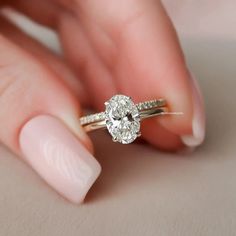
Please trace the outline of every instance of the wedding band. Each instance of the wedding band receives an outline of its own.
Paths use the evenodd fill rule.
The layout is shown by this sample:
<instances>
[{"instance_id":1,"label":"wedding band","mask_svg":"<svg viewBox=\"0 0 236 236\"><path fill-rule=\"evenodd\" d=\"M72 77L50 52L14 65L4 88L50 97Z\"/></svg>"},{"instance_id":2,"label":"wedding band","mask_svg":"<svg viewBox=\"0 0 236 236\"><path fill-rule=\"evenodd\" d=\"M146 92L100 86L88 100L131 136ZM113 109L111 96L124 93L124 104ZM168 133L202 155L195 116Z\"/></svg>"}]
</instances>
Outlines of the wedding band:
<instances>
[{"instance_id":1,"label":"wedding band","mask_svg":"<svg viewBox=\"0 0 236 236\"><path fill-rule=\"evenodd\" d=\"M175 114L168 111L167 102L163 99L156 99L135 104L130 97L123 95L114 95L109 101L105 102L105 111L98 113L85 116L80 118L80 123L84 129L88 132L99 129L104 129L106 128L111 135L114 142L118 142L124 144L128 144L133 142L137 137L141 136L140 127L140 122L145 119L157 116L169 114Z\"/></svg>"}]
</instances>

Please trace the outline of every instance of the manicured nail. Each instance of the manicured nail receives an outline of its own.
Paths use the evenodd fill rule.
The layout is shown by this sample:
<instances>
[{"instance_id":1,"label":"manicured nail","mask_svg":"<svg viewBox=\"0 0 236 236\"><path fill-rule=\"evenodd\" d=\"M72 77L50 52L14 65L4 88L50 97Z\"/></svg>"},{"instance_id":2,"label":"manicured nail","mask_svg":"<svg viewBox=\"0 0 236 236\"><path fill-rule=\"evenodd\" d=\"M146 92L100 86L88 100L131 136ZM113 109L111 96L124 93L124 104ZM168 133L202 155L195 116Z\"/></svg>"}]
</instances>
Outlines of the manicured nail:
<instances>
[{"instance_id":1,"label":"manicured nail","mask_svg":"<svg viewBox=\"0 0 236 236\"><path fill-rule=\"evenodd\" d=\"M193 111L192 130L192 135L188 135L184 136L181 137L182 141L186 146L191 147L195 147L200 145L204 141L205 135L205 115L204 104L202 96L200 89L196 80L193 76L191 76L191 80L193 99Z\"/></svg>"},{"instance_id":2,"label":"manicured nail","mask_svg":"<svg viewBox=\"0 0 236 236\"><path fill-rule=\"evenodd\" d=\"M50 185L62 195L69 200L76 203L80 203L84 200L85 196L92 185L100 174L101 168L99 164L96 160L78 140L66 127L62 122L55 118L50 116L43 115L34 118L25 124L20 133L19 141L21 149L25 159L42 178Z\"/></svg>"}]
</instances>

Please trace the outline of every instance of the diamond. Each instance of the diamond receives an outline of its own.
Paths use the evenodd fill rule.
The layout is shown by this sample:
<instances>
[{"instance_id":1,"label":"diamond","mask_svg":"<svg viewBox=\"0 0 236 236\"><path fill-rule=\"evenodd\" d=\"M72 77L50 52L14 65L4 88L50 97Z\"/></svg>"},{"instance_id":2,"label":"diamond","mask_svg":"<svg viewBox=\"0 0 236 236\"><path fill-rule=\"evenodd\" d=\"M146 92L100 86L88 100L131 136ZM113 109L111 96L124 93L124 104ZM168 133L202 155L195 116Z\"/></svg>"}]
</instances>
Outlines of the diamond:
<instances>
[{"instance_id":1,"label":"diamond","mask_svg":"<svg viewBox=\"0 0 236 236\"><path fill-rule=\"evenodd\" d=\"M130 97L128 97L124 95L114 95L109 101L105 103L106 107L105 114L105 119L108 131L112 136L114 141L120 142L120 143L124 144L128 144L134 141L140 134L140 117L138 109L133 102Z\"/></svg>"}]
</instances>

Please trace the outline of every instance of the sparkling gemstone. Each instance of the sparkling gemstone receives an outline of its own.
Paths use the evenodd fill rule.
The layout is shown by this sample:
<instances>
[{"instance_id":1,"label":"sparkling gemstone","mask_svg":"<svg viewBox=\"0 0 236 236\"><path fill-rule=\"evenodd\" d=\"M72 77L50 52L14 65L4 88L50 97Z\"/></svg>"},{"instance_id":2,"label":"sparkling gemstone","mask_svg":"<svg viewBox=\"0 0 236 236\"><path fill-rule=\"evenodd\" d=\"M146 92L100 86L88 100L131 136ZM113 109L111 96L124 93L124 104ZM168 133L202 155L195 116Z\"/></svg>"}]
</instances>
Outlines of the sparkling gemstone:
<instances>
[{"instance_id":1,"label":"sparkling gemstone","mask_svg":"<svg viewBox=\"0 0 236 236\"><path fill-rule=\"evenodd\" d=\"M140 118L138 109L133 102L130 97L128 97L124 95L114 95L109 101L105 103L106 107L105 113L105 117L107 128L109 132L112 136L114 141L116 141L124 144L128 144L132 142L138 137L140 129Z\"/></svg>"}]
</instances>

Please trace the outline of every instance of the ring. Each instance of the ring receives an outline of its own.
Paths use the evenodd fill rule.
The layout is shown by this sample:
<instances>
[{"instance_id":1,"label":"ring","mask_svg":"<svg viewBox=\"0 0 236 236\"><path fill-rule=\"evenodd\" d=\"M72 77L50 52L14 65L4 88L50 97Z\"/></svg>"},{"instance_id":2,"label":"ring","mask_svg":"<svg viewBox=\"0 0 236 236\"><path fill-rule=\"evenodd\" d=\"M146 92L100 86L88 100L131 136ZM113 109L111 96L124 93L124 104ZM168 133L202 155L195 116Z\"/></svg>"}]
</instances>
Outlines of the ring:
<instances>
[{"instance_id":1,"label":"ring","mask_svg":"<svg viewBox=\"0 0 236 236\"><path fill-rule=\"evenodd\" d=\"M99 129L103 129L107 128L108 131L111 135L114 142L118 142L124 144L128 144L133 142L137 137L141 136L140 128L140 124L142 120L152 117L157 116L169 114L179 114L168 111L167 103L165 99L156 99L135 104L130 97L123 95L114 95L109 101L105 102L105 111L98 113L85 116L80 118L80 123L84 129L88 132Z\"/></svg>"}]
</instances>

